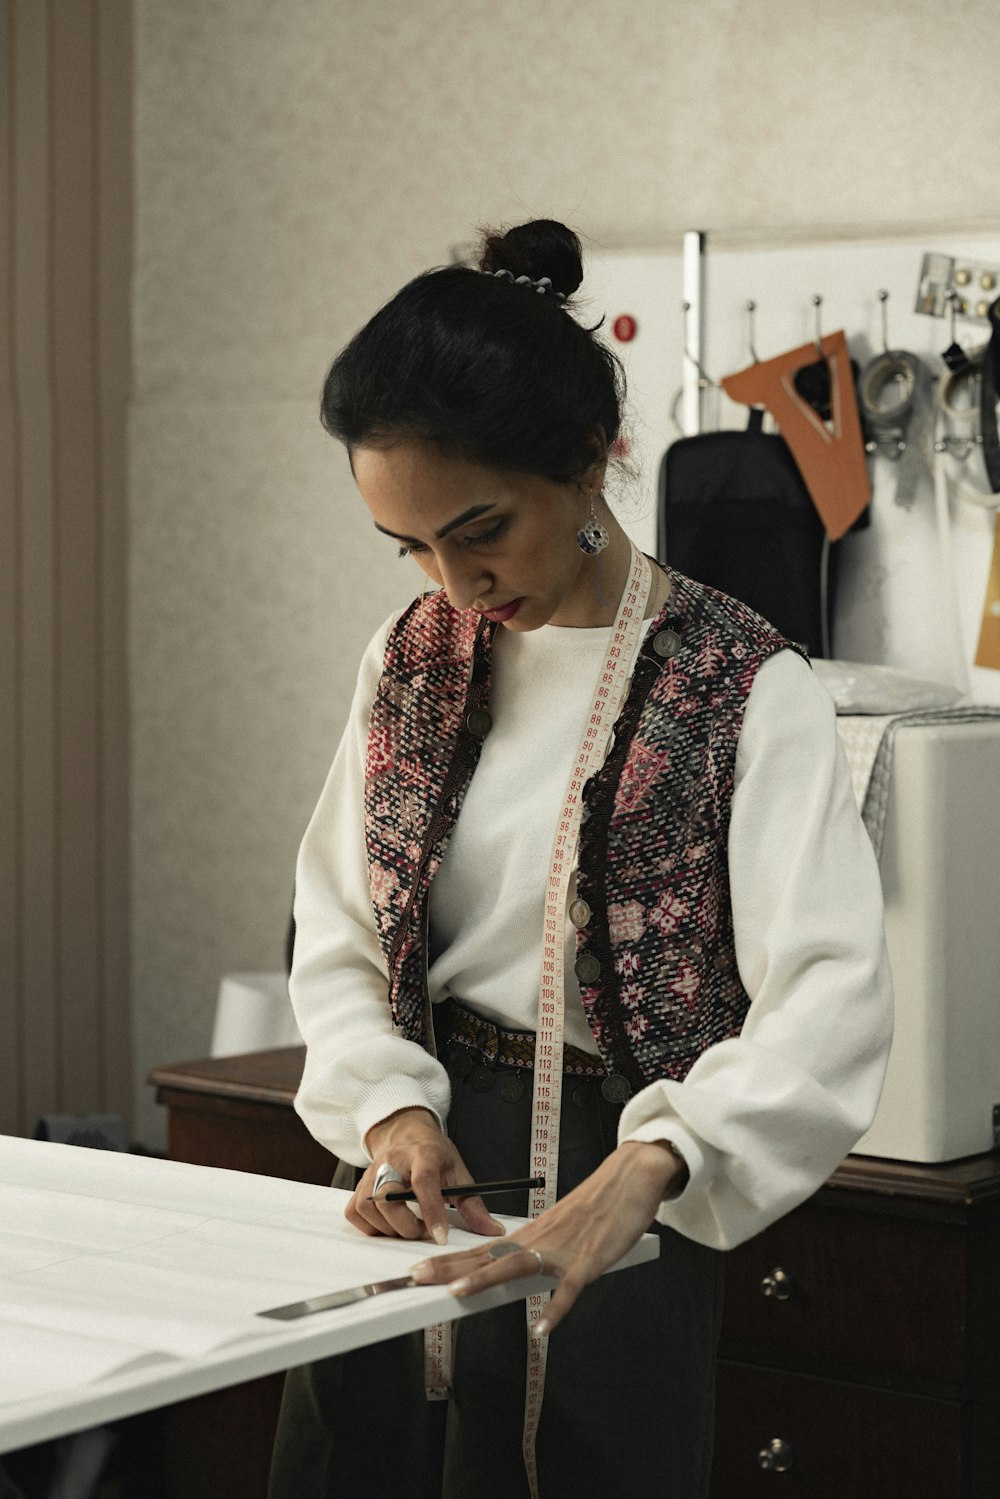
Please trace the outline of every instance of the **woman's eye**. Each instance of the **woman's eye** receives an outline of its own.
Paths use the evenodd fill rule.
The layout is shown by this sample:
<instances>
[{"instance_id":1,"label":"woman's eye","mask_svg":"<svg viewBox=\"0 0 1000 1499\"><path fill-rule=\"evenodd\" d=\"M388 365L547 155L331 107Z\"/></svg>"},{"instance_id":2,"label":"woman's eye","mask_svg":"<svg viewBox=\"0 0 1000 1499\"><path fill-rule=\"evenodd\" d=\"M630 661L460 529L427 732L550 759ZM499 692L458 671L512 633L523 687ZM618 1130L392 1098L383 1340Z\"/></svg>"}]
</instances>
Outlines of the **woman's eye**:
<instances>
[{"instance_id":1,"label":"woman's eye","mask_svg":"<svg viewBox=\"0 0 1000 1499\"><path fill-rule=\"evenodd\" d=\"M493 525L486 531L462 537L459 544L465 547L479 547L488 546L497 541L507 526L507 519L503 518ZM400 547L397 555L401 558L426 552L428 548L423 544L414 542Z\"/></svg>"},{"instance_id":2,"label":"woman's eye","mask_svg":"<svg viewBox=\"0 0 1000 1499\"><path fill-rule=\"evenodd\" d=\"M488 546L497 540L505 528L507 520L503 519L496 523L487 531L463 537L463 545L470 546Z\"/></svg>"}]
</instances>

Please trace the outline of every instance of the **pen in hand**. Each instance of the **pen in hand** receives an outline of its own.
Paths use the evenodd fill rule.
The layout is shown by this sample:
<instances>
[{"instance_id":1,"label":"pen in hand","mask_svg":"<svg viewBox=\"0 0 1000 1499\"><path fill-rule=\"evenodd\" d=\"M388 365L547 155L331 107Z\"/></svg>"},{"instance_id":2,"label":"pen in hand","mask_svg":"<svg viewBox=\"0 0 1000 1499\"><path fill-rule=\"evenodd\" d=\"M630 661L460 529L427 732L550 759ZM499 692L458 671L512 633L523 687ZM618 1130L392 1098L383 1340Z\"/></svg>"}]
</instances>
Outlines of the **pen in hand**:
<instances>
[{"instance_id":1,"label":"pen in hand","mask_svg":"<svg viewBox=\"0 0 1000 1499\"><path fill-rule=\"evenodd\" d=\"M483 1196L503 1192L545 1187L545 1178L541 1176L527 1178L495 1181L483 1183L469 1183L443 1186L440 1190L443 1197L457 1197L473 1195ZM367 1200L393 1203L417 1201L417 1193L408 1189L370 1196Z\"/></svg>"}]
</instances>

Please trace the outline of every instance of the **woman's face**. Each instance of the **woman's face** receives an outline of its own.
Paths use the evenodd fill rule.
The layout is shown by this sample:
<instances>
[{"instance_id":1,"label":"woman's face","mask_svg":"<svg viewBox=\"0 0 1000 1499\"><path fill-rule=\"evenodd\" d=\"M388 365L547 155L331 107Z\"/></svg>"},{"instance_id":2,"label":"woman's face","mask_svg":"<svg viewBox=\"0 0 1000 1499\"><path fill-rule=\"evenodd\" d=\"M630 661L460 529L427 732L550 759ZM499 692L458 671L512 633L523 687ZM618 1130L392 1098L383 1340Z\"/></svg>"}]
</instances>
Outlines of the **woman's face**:
<instances>
[{"instance_id":1,"label":"woman's face","mask_svg":"<svg viewBox=\"0 0 1000 1499\"><path fill-rule=\"evenodd\" d=\"M561 484L535 476L482 467L418 441L402 441L387 448L359 447L352 452L352 466L358 487L377 528L400 543L400 555L412 555L430 579L442 587L457 610L475 609L513 631L530 631L546 624L581 626L607 623L607 610L595 585L594 561L578 548L575 536L588 516L590 492L599 495L605 464L599 462L579 483Z\"/></svg>"}]
</instances>

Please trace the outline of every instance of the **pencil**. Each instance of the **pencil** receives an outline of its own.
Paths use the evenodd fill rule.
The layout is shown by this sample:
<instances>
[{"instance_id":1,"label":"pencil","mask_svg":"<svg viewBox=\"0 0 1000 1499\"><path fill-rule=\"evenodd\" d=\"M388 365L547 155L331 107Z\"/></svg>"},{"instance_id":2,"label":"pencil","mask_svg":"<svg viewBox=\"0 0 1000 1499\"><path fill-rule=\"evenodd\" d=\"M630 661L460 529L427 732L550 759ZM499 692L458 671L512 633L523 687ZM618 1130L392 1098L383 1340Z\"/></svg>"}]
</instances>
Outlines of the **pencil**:
<instances>
[{"instance_id":1,"label":"pencil","mask_svg":"<svg viewBox=\"0 0 1000 1499\"><path fill-rule=\"evenodd\" d=\"M537 1177L445 1186L440 1189L443 1196L450 1197L457 1197L469 1195L485 1195L503 1192L545 1187L545 1177ZM370 1196L367 1200L389 1202L412 1202L417 1200L417 1193L408 1189Z\"/></svg>"}]
</instances>

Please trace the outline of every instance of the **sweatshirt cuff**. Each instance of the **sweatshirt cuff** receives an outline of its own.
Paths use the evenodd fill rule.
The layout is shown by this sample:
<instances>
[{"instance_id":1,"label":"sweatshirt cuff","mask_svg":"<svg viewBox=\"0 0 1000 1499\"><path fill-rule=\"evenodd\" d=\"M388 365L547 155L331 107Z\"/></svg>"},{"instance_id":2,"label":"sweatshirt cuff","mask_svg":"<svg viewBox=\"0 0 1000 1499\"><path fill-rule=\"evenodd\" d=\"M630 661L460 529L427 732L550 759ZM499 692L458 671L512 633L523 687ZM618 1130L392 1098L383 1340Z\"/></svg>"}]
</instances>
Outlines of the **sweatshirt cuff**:
<instances>
[{"instance_id":1,"label":"sweatshirt cuff","mask_svg":"<svg viewBox=\"0 0 1000 1499\"><path fill-rule=\"evenodd\" d=\"M381 1078L365 1091L358 1104L354 1117L362 1151L367 1158L364 1143L369 1130L395 1113L408 1108L421 1108L431 1113L444 1134L444 1119L447 1115L448 1098L432 1100L421 1086L411 1077L401 1074Z\"/></svg>"}]
</instances>

